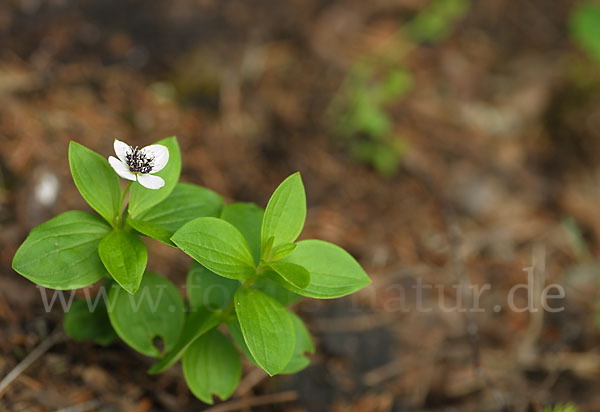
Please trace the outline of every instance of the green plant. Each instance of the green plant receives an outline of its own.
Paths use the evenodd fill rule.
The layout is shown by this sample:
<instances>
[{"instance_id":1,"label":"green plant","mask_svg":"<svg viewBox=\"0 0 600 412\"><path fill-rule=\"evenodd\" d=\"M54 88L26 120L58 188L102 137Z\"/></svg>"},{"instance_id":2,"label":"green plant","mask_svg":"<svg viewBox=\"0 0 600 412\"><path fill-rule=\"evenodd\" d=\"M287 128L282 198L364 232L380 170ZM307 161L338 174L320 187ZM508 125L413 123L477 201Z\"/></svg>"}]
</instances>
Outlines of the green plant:
<instances>
[{"instance_id":1,"label":"green plant","mask_svg":"<svg viewBox=\"0 0 600 412\"><path fill-rule=\"evenodd\" d=\"M356 64L350 72L344 86L340 102L344 102L337 109L339 114L336 120L337 128L337 133L348 145L352 156L359 161L373 165L377 171L384 175L392 175L397 169L406 149L406 143L404 139L393 132L393 122L388 112L388 105L403 98L410 90L412 86L412 74L404 68L398 68L383 70L377 62L366 60Z\"/></svg>"},{"instance_id":2,"label":"green plant","mask_svg":"<svg viewBox=\"0 0 600 412\"><path fill-rule=\"evenodd\" d=\"M569 27L571 36L576 42L591 58L600 64L600 3L589 1L578 4L571 13L570 18Z\"/></svg>"},{"instance_id":3,"label":"green plant","mask_svg":"<svg viewBox=\"0 0 600 412\"><path fill-rule=\"evenodd\" d=\"M576 412L577 410L577 406L573 403L570 403L566 404L557 404L553 406L546 406L543 408L543 412Z\"/></svg>"},{"instance_id":4,"label":"green plant","mask_svg":"<svg viewBox=\"0 0 600 412\"><path fill-rule=\"evenodd\" d=\"M426 7L417 14L414 19L410 21L406 28L407 33L412 40L416 42L426 42L437 43L445 39L451 34L452 30L459 20L463 18L470 9L470 0L433 0L428 3Z\"/></svg>"},{"instance_id":5,"label":"green plant","mask_svg":"<svg viewBox=\"0 0 600 412\"><path fill-rule=\"evenodd\" d=\"M69 162L74 181L82 196L100 216L82 211L68 211L33 229L14 256L13 268L24 277L41 286L61 290L83 288L104 279L97 295L81 300L75 301L65 316L64 325L67 333L77 340L92 340L103 345L110 344L117 336L139 353L157 358L149 373L161 373L181 359L185 378L190 390L205 403L213 403L213 394L224 400L232 394L240 379L242 362L233 341L248 359L271 375L297 372L308 365L307 353L313 353L315 349L305 325L287 306L304 296L320 299L337 298L358 291L371 281L352 256L338 246L319 240L297 240L306 219L306 202L304 188L299 172L289 176L274 192L265 209L249 203L224 204L222 197L208 189L191 184L178 182L181 168L181 154L176 138L169 138L139 150L115 140L116 157L107 159L73 141L69 148ZM142 236L152 238L180 250L194 259L187 278L187 304L174 284L164 277L146 270L148 255ZM130 180L123 191L117 175Z\"/></svg>"},{"instance_id":6,"label":"green plant","mask_svg":"<svg viewBox=\"0 0 600 412\"><path fill-rule=\"evenodd\" d=\"M391 107L405 98L413 87L413 75L403 62L404 57L421 43L438 43L447 38L458 21L466 15L470 7L470 0L432 0L409 22L378 49L358 59L352 66L332 104L330 112L336 135L348 149L353 158L361 162L372 165L381 175L389 176L395 173L408 149L406 139L394 129L394 122L390 112Z\"/></svg>"}]
</instances>

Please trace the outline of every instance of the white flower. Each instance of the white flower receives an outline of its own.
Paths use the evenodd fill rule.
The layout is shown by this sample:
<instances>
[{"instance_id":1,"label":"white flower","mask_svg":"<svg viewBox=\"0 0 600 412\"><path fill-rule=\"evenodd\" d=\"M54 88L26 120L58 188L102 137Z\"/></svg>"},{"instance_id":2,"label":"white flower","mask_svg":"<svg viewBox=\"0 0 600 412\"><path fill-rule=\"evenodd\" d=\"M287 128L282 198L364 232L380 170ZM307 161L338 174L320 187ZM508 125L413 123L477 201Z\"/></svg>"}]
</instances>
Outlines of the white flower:
<instances>
[{"instance_id":1,"label":"white flower","mask_svg":"<svg viewBox=\"0 0 600 412\"><path fill-rule=\"evenodd\" d=\"M161 177L152 175L163 169L169 160L169 152L166 146L159 145L153 145L147 146L141 149L134 148L121 141L115 139L114 144L114 149L118 159L112 156L108 158L110 164L118 175L125 179L133 181L137 181L143 186L150 189L159 189L165 185L164 181Z\"/></svg>"}]
</instances>

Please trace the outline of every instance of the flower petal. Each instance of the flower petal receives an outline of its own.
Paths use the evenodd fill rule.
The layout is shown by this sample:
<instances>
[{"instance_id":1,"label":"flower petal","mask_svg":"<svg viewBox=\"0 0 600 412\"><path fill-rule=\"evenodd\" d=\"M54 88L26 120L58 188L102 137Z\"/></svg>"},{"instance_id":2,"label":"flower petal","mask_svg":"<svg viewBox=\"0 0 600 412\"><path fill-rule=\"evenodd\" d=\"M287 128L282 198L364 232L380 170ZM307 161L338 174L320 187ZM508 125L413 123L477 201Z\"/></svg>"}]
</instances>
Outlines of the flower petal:
<instances>
[{"instance_id":1,"label":"flower petal","mask_svg":"<svg viewBox=\"0 0 600 412\"><path fill-rule=\"evenodd\" d=\"M154 159L152 171L149 173L154 173L158 172L164 168L167 163L169 159L169 152L167 147L159 144L147 146L140 150L147 156Z\"/></svg>"},{"instance_id":2,"label":"flower petal","mask_svg":"<svg viewBox=\"0 0 600 412\"><path fill-rule=\"evenodd\" d=\"M143 186L149 189L159 189L165 185L165 182L161 177L148 174L142 174L138 175L138 182Z\"/></svg>"},{"instance_id":3,"label":"flower petal","mask_svg":"<svg viewBox=\"0 0 600 412\"><path fill-rule=\"evenodd\" d=\"M134 181L136 180L136 175L130 171L127 165L118 159L112 156L111 155L108 159L110 164L117 174L122 178Z\"/></svg>"},{"instance_id":4,"label":"flower petal","mask_svg":"<svg viewBox=\"0 0 600 412\"><path fill-rule=\"evenodd\" d=\"M121 161L121 162L126 163L126 155L131 151L131 147L125 143L116 139L114 141L114 149L117 156Z\"/></svg>"}]
</instances>

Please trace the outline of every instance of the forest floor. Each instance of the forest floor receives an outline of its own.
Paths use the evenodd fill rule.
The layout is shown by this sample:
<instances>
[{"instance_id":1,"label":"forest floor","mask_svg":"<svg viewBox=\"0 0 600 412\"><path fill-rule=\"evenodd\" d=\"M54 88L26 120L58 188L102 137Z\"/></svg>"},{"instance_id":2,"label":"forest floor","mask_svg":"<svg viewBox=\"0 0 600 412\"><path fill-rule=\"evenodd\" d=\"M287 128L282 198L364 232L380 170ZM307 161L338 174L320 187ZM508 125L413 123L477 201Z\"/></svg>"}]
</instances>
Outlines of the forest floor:
<instances>
[{"instance_id":1,"label":"forest floor","mask_svg":"<svg viewBox=\"0 0 600 412\"><path fill-rule=\"evenodd\" d=\"M308 324L318 348L310 367L297 375L269 378L245 364L243 381L228 410L248 410L252 402L267 402L256 411L541 411L541 405L573 401L583 411L600 411L600 336L598 287L600 270L596 257L600 251L600 93L600 70L588 68L567 34L566 17L574 1L514 0L473 1L466 16L443 42L413 47L401 60L414 79L410 94L388 108L395 132L402 135L408 147L397 172L388 177L353 159L331 125L330 108L354 62L362 55L387 47L401 27L425 2L420 0L341 1L150 1L54 1L9 0L0 2L0 376L4 376L60 326L62 309L45 312L39 289L11 270L12 256L31 228L66 209L88 209L71 180L67 159L68 142L73 139L108 157L114 136L140 146L176 134L183 152L183 180L209 187L230 200L255 202L263 207L279 181L299 169L307 189L308 217L303 237L329 240L347 249L363 264L374 283L354 296L333 301L302 301L295 309ZM0 398L0 411L54 411L83 403L97 412L196 411L205 407L187 389L179 366L157 377L145 374L152 361L117 343L106 348L61 339L12 383ZM189 260L173 249L148 240L150 269L183 285ZM545 284L561 284L566 294L551 303L564 311L517 312L508 307L511 287L528 282L526 269L534 264L534 279L528 291L520 287L514 301L519 308L540 296ZM447 309L472 303L464 291L489 285L479 301L482 312ZM417 284L437 285L424 291L424 307L418 307ZM587 88L576 85L582 75Z\"/></svg>"}]
</instances>

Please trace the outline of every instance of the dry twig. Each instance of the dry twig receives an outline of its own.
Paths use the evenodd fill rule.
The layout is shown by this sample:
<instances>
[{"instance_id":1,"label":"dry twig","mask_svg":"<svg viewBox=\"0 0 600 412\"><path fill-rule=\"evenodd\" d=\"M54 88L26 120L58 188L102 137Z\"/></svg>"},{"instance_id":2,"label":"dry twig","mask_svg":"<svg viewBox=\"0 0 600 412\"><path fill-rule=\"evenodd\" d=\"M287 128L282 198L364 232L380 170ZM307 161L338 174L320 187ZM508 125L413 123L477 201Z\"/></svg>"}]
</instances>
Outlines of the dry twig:
<instances>
[{"instance_id":1,"label":"dry twig","mask_svg":"<svg viewBox=\"0 0 600 412\"><path fill-rule=\"evenodd\" d=\"M10 384L17 378L32 364L49 350L55 344L65 339L65 335L60 331L55 331L45 339L4 377L0 383L0 397L1 397Z\"/></svg>"},{"instance_id":2,"label":"dry twig","mask_svg":"<svg viewBox=\"0 0 600 412\"><path fill-rule=\"evenodd\" d=\"M248 373L240 383L235 391L237 396L241 397L250 392L251 389L267 377L269 376L265 371L259 368L255 368L250 372Z\"/></svg>"},{"instance_id":3,"label":"dry twig","mask_svg":"<svg viewBox=\"0 0 600 412\"><path fill-rule=\"evenodd\" d=\"M279 393L261 396L253 397L245 399L227 402L205 410L205 412L227 412L236 411L255 406L268 405L278 403L290 402L298 399L298 395L296 391L285 391Z\"/></svg>"},{"instance_id":4,"label":"dry twig","mask_svg":"<svg viewBox=\"0 0 600 412\"><path fill-rule=\"evenodd\" d=\"M87 402L76 405L71 406L63 409L58 410L55 412L84 412L96 408L101 405L100 401L97 399L93 399L95 400L87 401Z\"/></svg>"}]
</instances>

